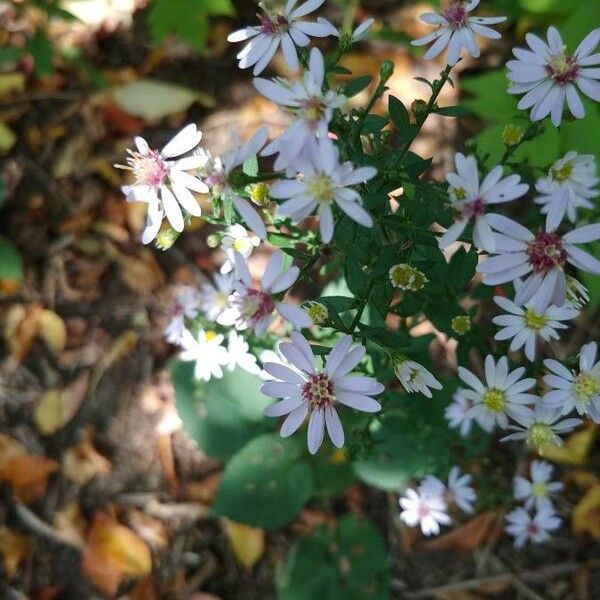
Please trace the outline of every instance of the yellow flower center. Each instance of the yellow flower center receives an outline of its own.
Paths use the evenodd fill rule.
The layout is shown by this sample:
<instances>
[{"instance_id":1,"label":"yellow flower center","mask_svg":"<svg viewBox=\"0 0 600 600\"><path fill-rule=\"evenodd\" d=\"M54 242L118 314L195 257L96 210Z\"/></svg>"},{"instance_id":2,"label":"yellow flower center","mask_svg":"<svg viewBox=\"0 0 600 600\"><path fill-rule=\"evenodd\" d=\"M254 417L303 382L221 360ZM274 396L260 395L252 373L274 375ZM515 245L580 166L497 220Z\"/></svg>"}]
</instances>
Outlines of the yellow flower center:
<instances>
[{"instance_id":1,"label":"yellow flower center","mask_svg":"<svg viewBox=\"0 0 600 600\"><path fill-rule=\"evenodd\" d=\"M206 333L205 334L206 342L209 342L213 340L217 337L217 333L215 331L209 330L204 332Z\"/></svg>"},{"instance_id":2,"label":"yellow flower center","mask_svg":"<svg viewBox=\"0 0 600 600\"><path fill-rule=\"evenodd\" d=\"M600 391L600 382L589 374L581 373L575 380L574 389L577 396L586 403L589 403L594 396Z\"/></svg>"},{"instance_id":3,"label":"yellow flower center","mask_svg":"<svg viewBox=\"0 0 600 600\"><path fill-rule=\"evenodd\" d=\"M311 319L315 325L319 325L326 321L329 317L327 308L322 304L318 302L312 302L308 304L308 309L307 311Z\"/></svg>"},{"instance_id":4,"label":"yellow flower center","mask_svg":"<svg viewBox=\"0 0 600 600\"><path fill-rule=\"evenodd\" d=\"M545 314L539 314L535 312L532 308L528 308L525 314L524 320L527 327L531 329L537 330L541 329L547 325L548 319Z\"/></svg>"},{"instance_id":5,"label":"yellow flower center","mask_svg":"<svg viewBox=\"0 0 600 600\"><path fill-rule=\"evenodd\" d=\"M324 175L320 175L313 178L307 182L308 189L312 197L319 202L325 203L329 203L333 201L335 188L333 183L330 178Z\"/></svg>"},{"instance_id":6,"label":"yellow flower center","mask_svg":"<svg viewBox=\"0 0 600 600\"><path fill-rule=\"evenodd\" d=\"M551 170L551 175L554 181L562 182L566 181L570 179L573 173L574 167L572 162L567 162L561 167L557 169L553 168Z\"/></svg>"},{"instance_id":7,"label":"yellow flower center","mask_svg":"<svg viewBox=\"0 0 600 600\"><path fill-rule=\"evenodd\" d=\"M471 328L471 320L469 316L465 315L459 315L452 318L451 325L454 332L459 335L463 335L468 332Z\"/></svg>"},{"instance_id":8,"label":"yellow flower center","mask_svg":"<svg viewBox=\"0 0 600 600\"><path fill-rule=\"evenodd\" d=\"M455 197L458 200L464 200L466 197L466 190L463 188L458 187L456 188L451 188L450 191Z\"/></svg>"},{"instance_id":9,"label":"yellow flower center","mask_svg":"<svg viewBox=\"0 0 600 600\"><path fill-rule=\"evenodd\" d=\"M553 441L554 435L550 426L545 423L535 423L529 428L527 441L529 445L538 448Z\"/></svg>"},{"instance_id":10,"label":"yellow flower center","mask_svg":"<svg viewBox=\"0 0 600 600\"><path fill-rule=\"evenodd\" d=\"M547 496L548 494L548 489L547 485L543 482L537 482L532 485L532 493L535 497L542 498Z\"/></svg>"},{"instance_id":11,"label":"yellow flower center","mask_svg":"<svg viewBox=\"0 0 600 600\"><path fill-rule=\"evenodd\" d=\"M507 147L513 147L518 145L522 141L523 137L523 129L516 125L510 124L505 126L502 133L502 138L503 144Z\"/></svg>"},{"instance_id":12,"label":"yellow flower center","mask_svg":"<svg viewBox=\"0 0 600 600\"><path fill-rule=\"evenodd\" d=\"M503 391L493 388L485 392L483 396L483 402L490 411L495 412L502 412L505 406L505 395Z\"/></svg>"},{"instance_id":13,"label":"yellow flower center","mask_svg":"<svg viewBox=\"0 0 600 600\"><path fill-rule=\"evenodd\" d=\"M394 266L390 269L389 274L390 281L394 287L397 287L404 290L417 291L421 290L428 281L429 281L423 272L418 269L407 264L402 263Z\"/></svg>"}]
</instances>

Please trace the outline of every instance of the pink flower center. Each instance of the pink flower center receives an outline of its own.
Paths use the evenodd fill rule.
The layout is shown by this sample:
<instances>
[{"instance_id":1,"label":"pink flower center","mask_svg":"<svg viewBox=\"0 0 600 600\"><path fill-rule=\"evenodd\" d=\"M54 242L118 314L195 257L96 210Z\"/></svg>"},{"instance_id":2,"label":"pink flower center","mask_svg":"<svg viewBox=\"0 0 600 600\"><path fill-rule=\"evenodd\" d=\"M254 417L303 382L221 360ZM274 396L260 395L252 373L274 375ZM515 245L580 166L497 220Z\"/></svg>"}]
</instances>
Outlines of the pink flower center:
<instances>
[{"instance_id":1,"label":"pink flower center","mask_svg":"<svg viewBox=\"0 0 600 600\"><path fill-rule=\"evenodd\" d=\"M130 155L127 159L127 162L134 175L136 180L136 184L157 188L161 186L169 174L170 169L169 162L164 159L158 150L150 150L144 153L129 151Z\"/></svg>"},{"instance_id":2,"label":"pink flower center","mask_svg":"<svg viewBox=\"0 0 600 600\"><path fill-rule=\"evenodd\" d=\"M243 298L241 305L241 313L248 323L253 326L257 323L264 317L273 313L275 306L270 296L264 292L248 288Z\"/></svg>"},{"instance_id":3,"label":"pink flower center","mask_svg":"<svg viewBox=\"0 0 600 600\"><path fill-rule=\"evenodd\" d=\"M526 251L528 256L530 265L535 273L546 273L555 268L562 268L566 262L567 254L564 248L562 237L554 232L542 232L536 236L533 242L530 243Z\"/></svg>"},{"instance_id":4,"label":"pink flower center","mask_svg":"<svg viewBox=\"0 0 600 600\"><path fill-rule=\"evenodd\" d=\"M534 523L529 523L526 527L527 532L531 534L531 535L535 535L539 533L539 527Z\"/></svg>"},{"instance_id":5,"label":"pink flower center","mask_svg":"<svg viewBox=\"0 0 600 600\"><path fill-rule=\"evenodd\" d=\"M420 519L427 517L430 513L430 509L428 505L424 503L419 503L417 510L418 516L419 514Z\"/></svg>"},{"instance_id":6,"label":"pink flower center","mask_svg":"<svg viewBox=\"0 0 600 600\"><path fill-rule=\"evenodd\" d=\"M176 301L172 306L171 309L171 316L174 317L179 317L184 315L184 308L182 304L181 303Z\"/></svg>"},{"instance_id":7,"label":"pink flower center","mask_svg":"<svg viewBox=\"0 0 600 600\"><path fill-rule=\"evenodd\" d=\"M327 374L322 373L309 376L309 380L302 386L302 395L311 410L322 409L333 404L335 399L333 383Z\"/></svg>"},{"instance_id":8,"label":"pink flower center","mask_svg":"<svg viewBox=\"0 0 600 600\"><path fill-rule=\"evenodd\" d=\"M576 80L579 72L579 66L576 61L575 57L568 54L564 50L553 58L549 63L545 65L545 69L548 75L560 86L565 86Z\"/></svg>"},{"instance_id":9,"label":"pink flower center","mask_svg":"<svg viewBox=\"0 0 600 600\"><path fill-rule=\"evenodd\" d=\"M452 3L449 7L443 14L444 17L452 29L456 29L461 28L465 24L467 17L467 12L462 1L463 0L459 0Z\"/></svg>"},{"instance_id":10,"label":"pink flower center","mask_svg":"<svg viewBox=\"0 0 600 600\"><path fill-rule=\"evenodd\" d=\"M477 198L473 200L465 203L461 209L463 214L467 218L472 221L484 215L485 211L485 207L484 202L481 198Z\"/></svg>"},{"instance_id":11,"label":"pink flower center","mask_svg":"<svg viewBox=\"0 0 600 600\"><path fill-rule=\"evenodd\" d=\"M278 14L274 16L266 15L258 15L258 17L261 22L261 33L262 33L268 36L272 36L285 31L289 28L289 21L284 15Z\"/></svg>"}]
</instances>

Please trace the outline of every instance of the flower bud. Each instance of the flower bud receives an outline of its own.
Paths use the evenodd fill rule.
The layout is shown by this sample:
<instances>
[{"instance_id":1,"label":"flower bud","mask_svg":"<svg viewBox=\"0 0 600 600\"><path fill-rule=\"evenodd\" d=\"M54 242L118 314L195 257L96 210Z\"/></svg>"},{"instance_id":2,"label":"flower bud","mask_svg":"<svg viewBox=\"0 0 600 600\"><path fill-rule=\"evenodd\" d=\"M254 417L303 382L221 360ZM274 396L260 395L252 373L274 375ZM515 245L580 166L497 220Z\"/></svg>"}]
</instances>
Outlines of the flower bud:
<instances>
[{"instance_id":1,"label":"flower bud","mask_svg":"<svg viewBox=\"0 0 600 600\"><path fill-rule=\"evenodd\" d=\"M207 244L209 248L218 248L221 243L221 235L216 233L214 234L210 234L207 238Z\"/></svg>"},{"instance_id":2,"label":"flower bud","mask_svg":"<svg viewBox=\"0 0 600 600\"><path fill-rule=\"evenodd\" d=\"M467 333L471 328L471 318L467 315L457 315L452 319L451 324L452 329L456 334L461 336Z\"/></svg>"},{"instance_id":3,"label":"flower bud","mask_svg":"<svg viewBox=\"0 0 600 600\"><path fill-rule=\"evenodd\" d=\"M427 108L427 102L421 99L417 99L412 102L411 106L411 110L416 118L418 119L422 117L426 114Z\"/></svg>"},{"instance_id":4,"label":"flower bud","mask_svg":"<svg viewBox=\"0 0 600 600\"><path fill-rule=\"evenodd\" d=\"M257 205L261 207L268 205L270 199L269 196L269 186L264 182L258 182L260 183L251 184L246 187L246 190L248 193L252 202Z\"/></svg>"},{"instance_id":5,"label":"flower bud","mask_svg":"<svg viewBox=\"0 0 600 600\"><path fill-rule=\"evenodd\" d=\"M520 144L523 139L524 132L522 128L516 125L509 124L504 127L502 134L502 140L504 145L509 148L514 147Z\"/></svg>"},{"instance_id":6,"label":"flower bud","mask_svg":"<svg viewBox=\"0 0 600 600\"><path fill-rule=\"evenodd\" d=\"M329 319L329 315L327 307L321 303L314 301L309 302L305 303L305 307L309 316L312 320L315 325L321 325Z\"/></svg>"},{"instance_id":7,"label":"flower bud","mask_svg":"<svg viewBox=\"0 0 600 600\"><path fill-rule=\"evenodd\" d=\"M159 232L155 240L155 244L156 248L165 251L171 248L177 240L180 234L171 227L167 227Z\"/></svg>"},{"instance_id":8,"label":"flower bud","mask_svg":"<svg viewBox=\"0 0 600 600\"><path fill-rule=\"evenodd\" d=\"M389 271L389 279L393 286L403 290L420 291L429 280L422 271L405 263L401 263L393 266Z\"/></svg>"},{"instance_id":9,"label":"flower bud","mask_svg":"<svg viewBox=\"0 0 600 600\"><path fill-rule=\"evenodd\" d=\"M380 76L382 83L386 83L390 78L394 71L394 63L389 60L385 60L382 64L380 68Z\"/></svg>"}]
</instances>

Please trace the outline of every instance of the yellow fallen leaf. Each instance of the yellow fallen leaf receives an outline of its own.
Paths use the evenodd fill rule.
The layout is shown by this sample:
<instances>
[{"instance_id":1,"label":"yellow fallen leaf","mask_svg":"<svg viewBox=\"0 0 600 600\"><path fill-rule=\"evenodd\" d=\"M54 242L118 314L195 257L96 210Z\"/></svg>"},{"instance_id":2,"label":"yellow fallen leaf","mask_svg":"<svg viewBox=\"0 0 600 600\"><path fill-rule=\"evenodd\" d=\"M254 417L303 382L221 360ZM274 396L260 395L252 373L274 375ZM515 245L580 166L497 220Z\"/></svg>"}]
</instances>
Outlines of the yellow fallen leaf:
<instances>
[{"instance_id":1,"label":"yellow fallen leaf","mask_svg":"<svg viewBox=\"0 0 600 600\"><path fill-rule=\"evenodd\" d=\"M600 539L600 485L596 485L587 492L575 507L572 514L572 529L574 533L579 534L588 533L596 539Z\"/></svg>"},{"instance_id":2,"label":"yellow fallen leaf","mask_svg":"<svg viewBox=\"0 0 600 600\"><path fill-rule=\"evenodd\" d=\"M70 421L77 412L84 398L88 388L90 376L89 371L84 371L70 384L64 390L53 389L46 391L41 397L36 404L33 413L33 418L39 431L44 435L51 435L60 429Z\"/></svg>"},{"instance_id":3,"label":"yellow fallen leaf","mask_svg":"<svg viewBox=\"0 0 600 600\"><path fill-rule=\"evenodd\" d=\"M37 328L38 334L44 341L49 348L55 352L61 352L66 347L67 339L67 332L65 324L61 317L51 310L43 309L39 313L37 319Z\"/></svg>"},{"instance_id":4,"label":"yellow fallen leaf","mask_svg":"<svg viewBox=\"0 0 600 600\"><path fill-rule=\"evenodd\" d=\"M3 558L5 574L9 580L13 578L21 562L28 555L30 543L27 537L18 532L12 530L1 524L0 529L0 554Z\"/></svg>"},{"instance_id":5,"label":"yellow fallen leaf","mask_svg":"<svg viewBox=\"0 0 600 600\"><path fill-rule=\"evenodd\" d=\"M100 589L110 596L114 595L124 578L147 575L151 572L152 560L150 551L145 542L130 529L122 525L105 513L96 512L86 540L82 562L83 569L91 581Z\"/></svg>"},{"instance_id":6,"label":"yellow fallen leaf","mask_svg":"<svg viewBox=\"0 0 600 600\"><path fill-rule=\"evenodd\" d=\"M0 74L0 98L5 96L13 92L23 92L25 88L25 77L24 73L19 71L20 72L6 73Z\"/></svg>"},{"instance_id":7,"label":"yellow fallen leaf","mask_svg":"<svg viewBox=\"0 0 600 600\"><path fill-rule=\"evenodd\" d=\"M224 528L232 548L235 557L239 564L250 570L262 556L265 549L265 534L264 530L247 526L227 519L223 519Z\"/></svg>"},{"instance_id":8,"label":"yellow fallen leaf","mask_svg":"<svg viewBox=\"0 0 600 600\"><path fill-rule=\"evenodd\" d=\"M76 445L66 450L63 455L62 460L62 472L66 478L81 485L85 484L96 476L106 474L110 472L112 466L109 460L97 452L93 444L93 436L89 428L85 434L84 438Z\"/></svg>"},{"instance_id":9,"label":"yellow fallen leaf","mask_svg":"<svg viewBox=\"0 0 600 600\"><path fill-rule=\"evenodd\" d=\"M9 127L4 123L0 121L0 152L8 152L15 144L17 139L15 134L10 127Z\"/></svg>"},{"instance_id":10,"label":"yellow fallen leaf","mask_svg":"<svg viewBox=\"0 0 600 600\"><path fill-rule=\"evenodd\" d=\"M581 466L585 464L587 457L597 433L597 425L593 424L568 436L563 445L559 446L551 444L546 444L542 446L539 453L546 459L559 464L567 464L577 466Z\"/></svg>"}]
</instances>

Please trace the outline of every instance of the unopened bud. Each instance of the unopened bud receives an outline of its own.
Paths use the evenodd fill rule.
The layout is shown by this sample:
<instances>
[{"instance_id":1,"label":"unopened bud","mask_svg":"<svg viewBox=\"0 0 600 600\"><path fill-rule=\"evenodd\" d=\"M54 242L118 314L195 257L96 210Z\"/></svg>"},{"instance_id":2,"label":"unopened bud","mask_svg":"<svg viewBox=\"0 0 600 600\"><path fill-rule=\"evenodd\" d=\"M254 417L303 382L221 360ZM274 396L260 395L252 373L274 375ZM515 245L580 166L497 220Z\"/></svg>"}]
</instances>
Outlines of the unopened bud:
<instances>
[{"instance_id":1,"label":"unopened bud","mask_svg":"<svg viewBox=\"0 0 600 600\"><path fill-rule=\"evenodd\" d=\"M504 128L502 132L502 140L504 145L509 148L514 147L520 144L523 138L524 133L522 128L516 125L508 124Z\"/></svg>"},{"instance_id":2,"label":"unopened bud","mask_svg":"<svg viewBox=\"0 0 600 600\"><path fill-rule=\"evenodd\" d=\"M156 248L165 251L171 248L177 240L180 234L180 233L169 227L164 229L159 232L156 238L155 243Z\"/></svg>"},{"instance_id":3,"label":"unopened bud","mask_svg":"<svg viewBox=\"0 0 600 600\"><path fill-rule=\"evenodd\" d=\"M385 60L382 64L380 68L380 73L381 83L385 83L389 80L392 75L394 71L394 63L389 60Z\"/></svg>"},{"instance_id":4,"label":"unopened bud","mask_svg":"<svg viewBox=\"0 0 600 600\"><path fill-rule=\"evenodd\" d=\"M427 102L421 99L417 99L412 102L411 107L414 116L418 119L426 114L427 108Z\"/></svg>"},{"instance_id":5,"label":"unopened bud","mask_svg":"<svg viewBox=\"0 0 600 600\"><path fill-rule=\"evenodd\" d=\"M260 183L251 184L246 187L246 190L248 193L252 202L257 205L261 207L268 205L270 199L269 196L269 186L263 182L258 182Z\"/></svg>"},{"instance_id":6,"label":"unopened bud","mask_svg":"<svg viewBox=\"0 0 600 600\"><path fill-rule=\"evenodd\" d=\"M216 234L210 234L207 238L207 244L209 248L216 248L220 246L221 242L221 235L214 233Z\"/></svg>"}]
</instances>

